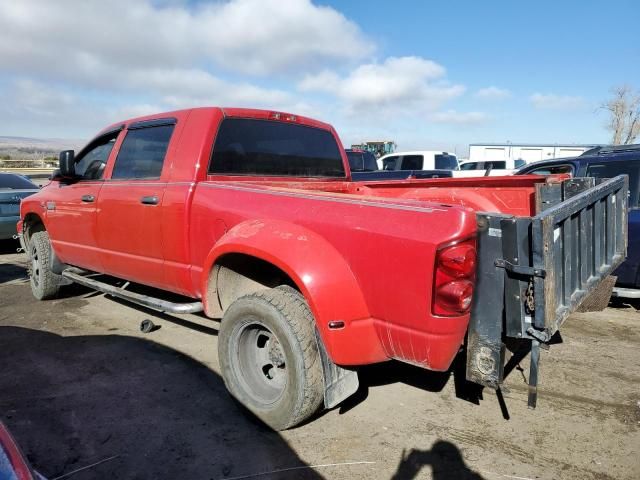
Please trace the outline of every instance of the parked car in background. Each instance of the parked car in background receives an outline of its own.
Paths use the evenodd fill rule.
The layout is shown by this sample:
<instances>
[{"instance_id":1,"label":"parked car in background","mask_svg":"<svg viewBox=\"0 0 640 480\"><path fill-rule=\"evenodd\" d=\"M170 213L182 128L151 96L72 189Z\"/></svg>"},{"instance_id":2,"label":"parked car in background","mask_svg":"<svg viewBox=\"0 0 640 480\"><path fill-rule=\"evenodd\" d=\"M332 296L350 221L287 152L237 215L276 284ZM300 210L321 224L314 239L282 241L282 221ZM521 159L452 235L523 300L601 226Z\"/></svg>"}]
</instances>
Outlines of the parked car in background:
<instances>
[{"instance_id":1,"label":"parked car in background","mask_svg":"<svg viewBox=\"0 0 640 480\"><path fill-rule=\"evenodd\" d=\"M627 145L611 147L597 147L586 152L579 157L565 158L535 162L528 165L517 171L517 175L539 174L537 175L568 174L574 177L612 178L623 174L629 176L629 190L628 207L629 211L628 238L629 238L627 260L612 274L617 276L617 285L613 292L615 296L635 298L640 298L640 252L640 145Z\"/></svg>"},{"instance_id":2,"label":"parked car in background","mask_svg":"<svg viewBox=\"0 0 640 480\"><path fill-rule=\"evenodd\" d=\"M350 168L352 172L370 172L379 170L375 155L368 151L357 149L346 149L345 151L348 159Z\"/></svg>"},{"instance_id":3,"label":"parked car in background","mask_svg":"<svg viewBox=\"0 0 640 480\"><path fill-rule=\"evenodd\" d=\"M26 197L39 191L39 187L23 176L12 173L0 173L0 240L10 239L17 234L16 226L19 219L19 210L21 200Z\"/></svg>"},{"instance_id":4,"label":"parked car in background","mask_svg":"<svg viewBox=\"0 0 640 480\"><path fill-rule=\"evenodd\" d=\"M460 177L465 177L482 176L487 175L487 171L489 171L488 175L493 176L501 176L513 174L515 170L526 165L525 161L521 159L508 159L504 160L476 161L467 161L460 164L460 170L453 176Z\"/></svg>"},{"instance_id":5,"label":"parked car in background","mask_svg":"<svg viewBox=\"0 0 640 480\"><path fill-rule=\"evenodd\" d=\"M456 155L443 151L410 151L406 152L397 152L383 156L378 159L378 166L380 170L458 170L458 160Z\"/></svg>"}]
</instances>

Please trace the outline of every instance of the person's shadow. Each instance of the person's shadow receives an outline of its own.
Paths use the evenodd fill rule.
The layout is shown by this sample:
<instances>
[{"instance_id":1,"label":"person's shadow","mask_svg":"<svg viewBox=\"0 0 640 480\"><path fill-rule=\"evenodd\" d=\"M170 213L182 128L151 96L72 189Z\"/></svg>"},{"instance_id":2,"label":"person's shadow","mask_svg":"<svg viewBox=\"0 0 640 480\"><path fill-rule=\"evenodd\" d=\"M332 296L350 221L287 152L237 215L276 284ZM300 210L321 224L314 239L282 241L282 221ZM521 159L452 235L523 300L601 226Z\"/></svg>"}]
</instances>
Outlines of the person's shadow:
<instances>
[{"instance_id":1,"label":"person's shadow","mask_svg":"<svg viewBox=\"0 0 640 480\"><path fill-rule=\"evenodd\" d=\"M47 478L54 478L108 458L113 458L78 474L83 479L223 479L275 472L263 478L320 480L321 476L303 462L280 435L249 416L228 394L219 375L207 366L176 350L149 340L121 335L62 336L48 332L13 326L0 326L0 418L9 428L34 468Z\"/></svg>"},{"instance_id":2,"label":"person's shadow","mask_svg":"<svg viewBox=\"0 0 640 480\"><path fill-rule=\"evenodd\" d=\"M412 449L407 455L404 451L396 472L391 480L409 480L416 479L424 467L431 467L432 476L430 477L434 480L483 480L483 477L470 469L465 463L461 453L455 445L447 441L439 440L433 444L432 449L427 451Z\"/></svg>"}]
</instances>

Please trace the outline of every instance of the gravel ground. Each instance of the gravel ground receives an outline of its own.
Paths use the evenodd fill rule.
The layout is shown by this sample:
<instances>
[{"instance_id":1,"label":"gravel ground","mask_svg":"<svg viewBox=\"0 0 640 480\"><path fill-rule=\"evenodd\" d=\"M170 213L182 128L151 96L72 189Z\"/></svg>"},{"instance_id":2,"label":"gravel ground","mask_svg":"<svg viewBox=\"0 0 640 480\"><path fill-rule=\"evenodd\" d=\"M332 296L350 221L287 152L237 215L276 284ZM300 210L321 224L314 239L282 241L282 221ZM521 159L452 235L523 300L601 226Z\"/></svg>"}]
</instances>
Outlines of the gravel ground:
<instances>
[{"instance_id":1,"label":"gravel ground","mask_svg":"<svg viewBox=\"0 0 640 480\"><path fill-rule=\"evenodd\" d=\"M0 418L9 426L34 466L50 479L103 460L109 460L71 476L75 479L227 479L231 478L290 479L306 478L317 479L636 479L640 478L640 314L633 305L620 304L599 313L575 314L562 329L563 342L542 353L538 410L527 410L525 376L529 370L525 358L507 378L503 406L493 390L480 390L465 383L455 371L440 374L393 362L361 369L361 390L343 406L326 413L298 428L280 433L272 432L247 415L227 394L219 374L216 348L218 323L198 315L170 316L134 307L73 285L59 299L42 303L32 299L24 267L25 256L16 254L14 242L0 243ZM149 318L162 327L149 335L139 332L139 322Z\"/></svg>"}]
</instances>

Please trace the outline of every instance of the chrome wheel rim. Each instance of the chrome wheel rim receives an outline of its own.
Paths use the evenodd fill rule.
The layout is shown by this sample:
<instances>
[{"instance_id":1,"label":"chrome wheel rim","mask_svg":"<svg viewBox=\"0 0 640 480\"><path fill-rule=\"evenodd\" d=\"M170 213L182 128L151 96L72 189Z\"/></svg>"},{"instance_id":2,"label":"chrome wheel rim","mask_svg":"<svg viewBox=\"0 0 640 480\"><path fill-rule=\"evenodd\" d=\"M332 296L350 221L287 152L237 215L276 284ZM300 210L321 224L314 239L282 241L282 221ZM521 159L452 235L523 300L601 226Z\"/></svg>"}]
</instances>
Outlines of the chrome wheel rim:
<instances>
[{"instance_id":1,"label":"chrome wheel rim","mask_svg":"<svg viewBox=\"0 0 640 480\"><path fill-rule=\"evenodd\" d=\"M241 382L246 390L253 399L263 404L274 404L283 394L287 384L287 367L281 343L275 334L261 322L253 322L244 326L237 335L237 349L234 358Z\"/></svg>"}]
</instances>

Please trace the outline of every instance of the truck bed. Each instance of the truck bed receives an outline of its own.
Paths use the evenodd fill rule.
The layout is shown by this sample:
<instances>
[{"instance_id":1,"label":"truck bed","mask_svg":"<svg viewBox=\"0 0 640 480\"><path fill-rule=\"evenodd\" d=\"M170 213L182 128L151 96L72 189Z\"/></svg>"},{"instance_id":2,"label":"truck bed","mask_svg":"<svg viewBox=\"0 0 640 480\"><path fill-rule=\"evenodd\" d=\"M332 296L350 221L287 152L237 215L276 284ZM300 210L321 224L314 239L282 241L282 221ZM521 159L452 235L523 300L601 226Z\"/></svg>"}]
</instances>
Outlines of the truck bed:
<instances>
[{"instance_id":1,"label":"truck bed","mask_svg":"<svg viewBox=\"0 0 640 480\"><path fill-rule=\"evenodd\" d=\"M476 211L500 213L518 216L531 216L536 214L536 203L535 199L536 185L561 182L567 176L563 175L544 177L536 175L512 177L514 176L499 177L465 178L411 179L395 181L288 181L247 179L234 182L239 185L247 184L280 191L303 192L312 191L319 194L338 194L356 199L373 196L377 201L388 202L399 205L422 205L426 202L432 202L441 206L460 206Z\"/></svg>"}]
</instances>

